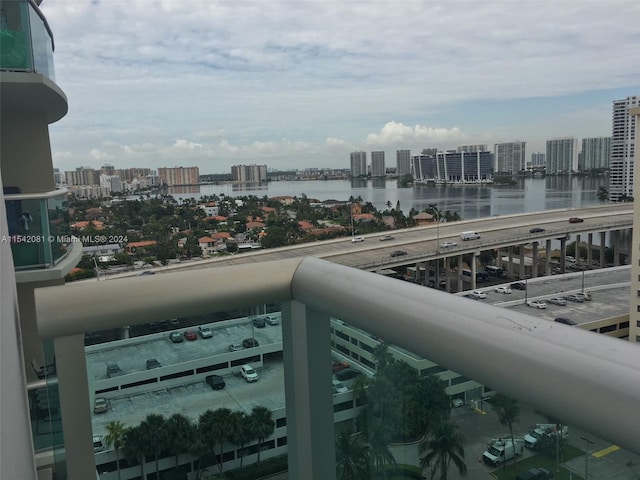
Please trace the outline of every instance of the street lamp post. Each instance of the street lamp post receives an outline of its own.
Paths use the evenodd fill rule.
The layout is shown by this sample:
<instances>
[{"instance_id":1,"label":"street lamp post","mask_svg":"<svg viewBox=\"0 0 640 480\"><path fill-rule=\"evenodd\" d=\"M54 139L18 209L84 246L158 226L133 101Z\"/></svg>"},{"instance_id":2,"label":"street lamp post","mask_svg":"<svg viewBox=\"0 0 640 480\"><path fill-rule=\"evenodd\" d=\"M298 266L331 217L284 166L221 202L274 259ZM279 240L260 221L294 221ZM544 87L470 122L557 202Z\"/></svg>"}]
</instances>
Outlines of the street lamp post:
<instances>
[{"instance_id":1,"label":"street lamp post","mask_svg":"<svg viewBox=\"0 0 640 480\"><path fill-rule=\"evenodd\" d=\"M589 439L585 437L581 437L579 438L587 443L585 454L585 480L588 480L589 476L589 463L588 465L589 457L589 447L595 443Z\"/></svg>"},{"instance_id":2,"label":"street lamp post","mask_svg":"<svg viewBox=\"0 0 640 480\"><path fill-rule=\"evenodd\" d=\"M528 301L528 277L525 273L525 305L527 305Z\"/></svg>"},{"instance_id":3,"label":"street lamp post","mask_svg":"<svg viewBox=\"0 0 640 480\"><path fill-rule=\"evenodd\" d=\"M582 281L581 290L583 294L584 292L585 276L585 272L586 271L582 270Z\"/></svg>"}]
</instances>

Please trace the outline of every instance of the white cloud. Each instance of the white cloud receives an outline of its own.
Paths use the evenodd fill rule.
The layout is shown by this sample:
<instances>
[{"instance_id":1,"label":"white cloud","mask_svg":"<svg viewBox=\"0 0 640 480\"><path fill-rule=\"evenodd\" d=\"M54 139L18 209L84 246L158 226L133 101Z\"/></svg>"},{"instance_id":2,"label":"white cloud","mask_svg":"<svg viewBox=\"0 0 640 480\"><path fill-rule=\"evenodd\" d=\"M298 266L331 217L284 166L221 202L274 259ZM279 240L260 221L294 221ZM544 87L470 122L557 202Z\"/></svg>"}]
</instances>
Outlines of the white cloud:
<instances>
[{"instance_id":1,"label":"white cloud","mask_svg":"<svg viewBox=\"0 0 640 480\"><path fill-rule=\"evenodd\" d=\"M422 125L416 125L412 127L393 121L385 124L379 133L371 133L367 135L366 144L375 147L428 144L440 146L443 142L460 141L464 140L465 136L457 126L450 129L442 128L435 128Z\"/></svg>"}]
</instances>

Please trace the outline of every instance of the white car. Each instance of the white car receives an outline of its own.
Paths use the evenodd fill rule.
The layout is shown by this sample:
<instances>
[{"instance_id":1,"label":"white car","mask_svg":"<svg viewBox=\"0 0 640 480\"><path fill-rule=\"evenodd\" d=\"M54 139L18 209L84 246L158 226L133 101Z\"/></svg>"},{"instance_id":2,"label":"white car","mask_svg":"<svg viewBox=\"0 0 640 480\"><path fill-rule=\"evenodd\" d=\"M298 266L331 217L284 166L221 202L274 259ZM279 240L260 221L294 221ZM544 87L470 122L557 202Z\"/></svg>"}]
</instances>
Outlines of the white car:
<instances>
[{"instance_id":1,"label":"white car","mask_svg":"<svg viewBox=\"0 0 640 480\"><path fill-rule=\"evenodd\" d=\"M487 294L481 291L477 290L473 291L469 294L472 298L479 299L483 299L487 298Z\"/></svg>"},{"instance_id":2,"label":"white car","mask_svg":"<svg viewBox=\"0 0 640 480\"><path fill-rule=\"evenodd\" d=\"M213 336L213 332L211 328L206 326L199 326L199 330L198 330L200 335L203 339L208 338L212 338Z\"/></svg>"},{"instance_id":3,"label":"white car","mask_svg":"<svg viewBox=\"0 0 640 480\"><path fill-rule=\"evenodd\" d=\"M249 365L246 364L241 366L240 372L242 377L248 382L254 382L258 380L258 375L256 371Z\"/></svg>"},{"instance_id":4,"label":"white car","mask_svg":"<svg viewBox=\"0 0 640 480\"><path fill-rule=\"evenodd\" d=\"M94 453L96 453L104 450L104 444L102 435L94 434L93 437Z\"/></svg>"},{"instance_id":5,"label":"white car","mask_svg":"<svg viewBox=\"0 0 640 480\"><path fill-rule=\"evenodd\" d=\"M280 323L280 319L278 317L274 316L266 316L265 315L264 320L267 324L272 326L281 324Z\"/></svg>"},{"instance_id":6,"label":"white car","mask_svg":"<svg viewBox=\"0 0 640 480\"><path fill-rule=\"evenodd\" d=\"M442 242L440 245L441 248L445 248L458 246L456 242Z\"/></svg>"},{"instance_id":7,"label":"white car","mask_svg":"<svg viewBox=\"0 0 640 480\"><path fill-rule=\"evenodd\" d=\"M341 382L338 380L333 379L332 382L334 393L336 394L348 392L348 388Z\"/></svg>"},{"instance_id":8,"label":"white car","mask_svg":"<svg viewBox=\"0 0 640 480\"><path fill-rule=\"evenodd\" d=\"M512 292L511 288L504 286L500 286L495 289L496 292L506 294L511 294Z\"/></svg>"},{"instance_id":9,"label":"white car","mask_svg":"<svg viewBox=\"0 0 640 480\"><path fill-rule=\"evenodd\" d=\"M464 405L464 401L462 399L458 398L453 398L451 403L454 408L458 408L463 406Z\"/></svg>"},{"instance_id":10,"label":"white car","mask_svg":"<svg viewBox=\"0 0 640 480\"><path fill-rule=\"evenodd\" d=\"M541 309L546 309L547 307L546 303L541 301L532 301L527 303L527 305L530 307Z\"/></svg>"},{"instance_id":11,"label":"white car","mask_svg":"<svg viewBox=\"0 0 640 480\"><path fill-rule=\"evenodd\" d=\"M360 236L355 236L357 237L352 237L351 242L353 243L364 242L364 237Z\"/></svg>"}]
</instances>

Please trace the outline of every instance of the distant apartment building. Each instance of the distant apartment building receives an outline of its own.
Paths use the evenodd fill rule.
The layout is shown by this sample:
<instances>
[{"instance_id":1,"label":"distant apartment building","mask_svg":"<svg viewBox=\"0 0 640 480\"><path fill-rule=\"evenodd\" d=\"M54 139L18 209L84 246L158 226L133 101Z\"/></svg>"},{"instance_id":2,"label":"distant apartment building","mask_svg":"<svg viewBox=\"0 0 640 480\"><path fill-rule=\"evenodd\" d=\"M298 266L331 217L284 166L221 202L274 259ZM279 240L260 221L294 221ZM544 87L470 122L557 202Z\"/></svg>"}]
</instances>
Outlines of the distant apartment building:
<instances>
[{"instance_id":1,"label":"distant apartment building","mask_svg":"<svg viewBox=\"0 0 640 480\"><path fill-rule=\"evenodd\" d=\"M254 164L255 165L235 165L231 167L232 180L236 182L258 183L267 181L267 166Z\"/></svg>"},{"instance_id":2,"label":"distant apartment building","mask_svg":"<svg viewBox=\"0 0 640 480\"><path fill-rule=\"evenodd\" d=\"M411 173L411 154L410 150L396 150L396 168L397 176L400 177Z\"/></svg>"},{"instance_id":3,"label":"distant apartment building","mask_svg":"<svg viewBox=\"0 0 640 480\"><path fill-rule=\"evenodd\" d=\"M581 161L579 166L581 170L586 171L597 169L604 169L608 168L611 148L611 137L595 137L591 138L586 138L582 139Z\"/></svg>"},{"instance_id":4,"label":"distant apartment building","mask_svg":"<svg viewBox=\"0 0 640 480\"><path fill-rule=\"evenodd\" d=\"M494 145L495 165L495 171L505 173L516 173L526 169L526 154L525 152L526 142L515 141L515 142L500 143Z\"/></svg>"},{"instance_id":5,"label":"distant apartment building","mask_svg":"<svg viewBox=\"0 0 640 480\"><path fill-rule=\"evenodd\" d=\"M120 193L124 191L124 185L119 176L115 175L101 174L100 177L100 186L107 189L110 192Z\"/></svg>"},{"instance_id":6,"label":"distant apartment building","mask_svg":"<svg viewBox=\"0 0 640 480\"><path fill-rule=\"evenodd\" d=\"M621 201L628 197L633 197L634 166L636 117L629 114L628 109L640 106L640 96L635 96L613 102L612 123L611 152L609 166L609 198L613 201Z\"/></svg>"},{"instance_id":7,"label":"distant apartment building","mask_svg":"<svg viewBox=\"0 0 640 480\"><path fill-rule=\"evenodd\" d=\"M574 136L549 140L546 143L546 172L551 174L556 173L577 171L578 167L578 157L577 140Z\"/></svg>"},{"instance_id":8,"label":"distant apartment building","mask_svg":"<svg viewBox=\"0 0 640 480\"><path fill-rule=\"evenodd\" d=\"M372 151L371 154L371 177L382 177L386 176L385 159L385 151Z\"/></svg>"},{"instance_id":9,"label":"distant apartment building","mask_svg":"<svg viewBox=\"0 0 640 480\"><path fill-rule=\"evenodd\" d=\"M434 156L421 154L411 157L412 174L417 181L428 182L440 182L457 183L487 181L493 179L494 154L488 151L476 152L461 152L450 151L446 152L439 152Z\"/></svg>"},{"instance_id":10,"label":"distant apartment building","mask_svg":"<svg viewBox=\"0 0 640 480\"><path fill-rule=\"evenodd\" d=\"M65 171L65 180L67 185L71 186L80 185L100 185L100 172L90 167L79 167L72 171Z\"/></svg>"},{"instance_id":11,"label":"distant apartment building","mask_svg":"<svg viewBox=\"0 0 640 480\"><path fill-rule=\"evenodd\" d=\"M488 149L486 144L478 144L476 145L468 145L458 146L456 150L459 153L483 152L484 152L488 150Z\"/></svg>"},{"instance_id":12,"label":"distant apartment building","mask_svg":"<svg viewBox=\"0 0 640 480\"><path fill-rule=\"evenodd\" d=\"M545 166L545 157L546 157L545 153L540 152L536 152L531 154L531 164L530 162L531 167L541 167Z\"/></svg>"},{"instance_id":13,"label":"distant apartment building","mask_svg":"<svg viewBox=\"0 0 640 480\"><path fill-rule=\"evenodd\" d=\"M361 177L367 175L367 169L366 152L362 151L352 152L350 155L350 159L351 177Z\"/></svg>"},{"instance_id":14,"label":"distant apartment building","mask_svg":"<svg viewBox=\"0 0 640 480\"><path fill-rule=\"evenodd\" d=\"M197 185L199 182L199 167L174 167L170 168L162 167L158 169L158 176L160 177L161 183L168 186L185 185Z\"/></svg>"}]
</instances>

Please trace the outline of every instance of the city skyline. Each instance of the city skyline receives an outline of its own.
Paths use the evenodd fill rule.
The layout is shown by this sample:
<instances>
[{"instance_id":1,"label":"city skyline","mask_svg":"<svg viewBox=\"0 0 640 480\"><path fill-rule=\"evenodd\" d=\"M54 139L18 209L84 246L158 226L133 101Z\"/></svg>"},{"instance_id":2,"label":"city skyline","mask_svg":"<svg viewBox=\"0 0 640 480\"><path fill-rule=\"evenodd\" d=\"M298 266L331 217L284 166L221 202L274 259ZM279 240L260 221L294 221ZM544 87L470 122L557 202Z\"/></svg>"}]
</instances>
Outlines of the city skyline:
<instances>
[{"instance_id":1,"label":"city skyline","mask_svg":"<svg viewBox=\"0 0 640 480\"><path fill-rule=\"evenodd\" d=\"M590 2L582 5L547 2L409 3L369 2L353 4L273 2L266 13L257 4L212 2L195 9L188 1L158 4L67 0L43 2L41 6L55 34L57 80L69 98L69 115L50 127L54 166L64 171L83 165L113 164L116 168L194 165L203 173L224 173L236 164L257 163L284 170L294 168L348 168L350 151L385 151L390 159L398 149L411 149L413 155L425 148L451 149L458 145L525 141L529 152L544 152L546 139L569 136L580 138L611 136L611 102L640 92L637 65L630 61L639 45L634 22L640 7L633 2ZM531 28L513 28L524 17ZM122 18L136 18L134 28Z\"/></svg>"}]
</instances>

